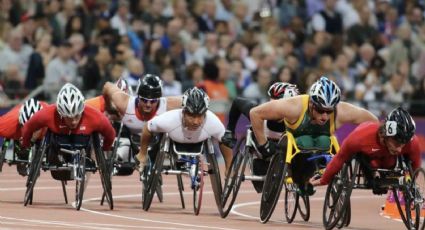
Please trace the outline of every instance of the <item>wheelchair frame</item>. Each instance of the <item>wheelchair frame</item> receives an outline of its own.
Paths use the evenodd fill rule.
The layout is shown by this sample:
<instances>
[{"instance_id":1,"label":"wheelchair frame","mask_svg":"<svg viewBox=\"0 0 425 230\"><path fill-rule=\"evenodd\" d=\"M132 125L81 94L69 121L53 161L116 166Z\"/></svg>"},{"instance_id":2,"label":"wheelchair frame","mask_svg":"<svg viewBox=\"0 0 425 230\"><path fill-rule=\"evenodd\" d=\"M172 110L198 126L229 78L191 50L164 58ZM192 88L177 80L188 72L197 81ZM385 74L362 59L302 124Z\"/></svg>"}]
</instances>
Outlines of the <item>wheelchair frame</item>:
<instances>
[{"instance_id":1,"label":"wheelchair frame","mask_svg":"<svg viewBox=\"0 0 425 230\"><path fill-rule=\"evenodd\" d=\"M35 151L33 147L30 148L28 152L29 152L28 160L26 160L18 159L18 157L15 150L15 147L14 142L17 140L5 139L4 139L1 147L0 154L0 172L2 172L2 170L4 163L6 163L10 166L20 164L18 163L23 163L27 165L28 168L29 166L29 165L32 153ZM6 157L6 153L10 146L14 147L13 148L12 153L12 159L9 160L4 157ZM27 175L29 170L27 167Z\"/></svg>"}]
</instances>

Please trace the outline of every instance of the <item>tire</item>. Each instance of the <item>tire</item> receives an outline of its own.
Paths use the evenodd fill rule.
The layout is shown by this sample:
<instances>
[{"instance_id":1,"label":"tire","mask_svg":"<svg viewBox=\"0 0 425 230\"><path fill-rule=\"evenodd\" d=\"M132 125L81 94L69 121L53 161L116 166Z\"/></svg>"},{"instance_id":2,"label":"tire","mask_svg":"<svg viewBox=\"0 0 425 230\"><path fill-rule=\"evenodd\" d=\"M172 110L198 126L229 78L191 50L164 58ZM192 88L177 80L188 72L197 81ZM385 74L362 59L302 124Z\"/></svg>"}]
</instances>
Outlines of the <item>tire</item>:
<instances>
[{"instance_id":1,"label":"tire","mask_svg":"<svg viewBox=\"0 0 425 230\"><path fill-rule=\"evenodd\" d=\"M45 140L44 139L43 143L36 153L32 155L32 160L31 158L29 173L26 184L27 189L26 190L24 198L24 206L28 206L28 203L32 204L34 187L39 176L43 158L47 149L47 141ZM45 134L48 135L50 134Z\"/></svg>"},{"instance_id":2,"label":"tire","mask_svg":"<svg viewBox=\"0 0 425 230\"><path fill-rule=\"evenodd\" d=\"M279 198L283 185L285 177L288 173L289 165L285 163L284 159L283 154L275 154L272 158L269 168L268 168L263 188L262 192L260 208L260 215L261 223L267 223L273 213L274 210Z\"/></svg>"},{"instance_id":3,"label":"tire","mask_svg":"<svg viewBox=\"0 0 425 230\"><path fill-rule=\"evenodd\" d=\"M100 176L103 189L106 196L106 199L109 205L110 210L113 210L113 202L112 189L111 178L111 174L109 170L107 160L106 162L105 156L102 150L101 149L100 143L99 136L98 134L93 134L93 144L95 152L96 159L98 166Z\"/></svg>"},{"instance_id":4,"label":"tire","mask_svg":"<svg viewBox=\"0 0 425 230\"><path fill-rule=\"evenodd\" d=\"M245 148L245 137L238 142L236 155L233 157L230 169L226 177L224 185L223 197L222 200L223 214L222 218L225 218L230 212L236 199L239 190L242 182L244 179L245 170L249 156L250 152L249 148ZM231 178L228 176L233 175Z\"/></svg>"},{"instance_id":5,"label":"tire","mask_svg":"<svg viewBox=\"0 0 425 230\"><path fill-rule=\"evenodd\" d=\"M295 185L296 184L290 183L292 184L286 184L285 182L285 205L284 203L285 211L285 216L286 220L288 223L292 223L296 215L297 211L299 207L299 194L297 193L297 189Z\"/></svg>"},{"instance_id":6,"label":"tire","mask_svg":"<svg viewBox=\"0 0 425 230\"><path fill-rule=\"evenodd\" d=\"M307 195L303 196L299 196L298 205L298 210L303 220L307 222L308 220L309 222L310 214L310 205L309 196Z\"/></svg>"},{"instance_id":7,"label":"tire","mask_svg":"<svg viewBox=\"0 0 425 230\"><path fill-rule=\"evenodd\" d=\"M76 210L80 210L83 200L84 191L85 187L86 167L85 162L86 162L85 158L86 158L85 150L83 149L78 156L74 156L79 158L77 164L77 166L73 166L78 168L76 170L77 178L75 178L76 188L75 194L76 198Z\"/></svg>"},{"instance_id":8,"label":"tire","mask_svg":"<svg viewBox=\"0 0 425 230\"><path fill-rule=\"evenodd\" d=\"M420 201L424 202L425 182L425 170L421 168L419 168L415 171L413 179L413 183L415 191L414 194L415 208L419 206L419 214L420 212L419 218L416 218L416 221L415 221L417 229L421 230L425 229L425 220L423 216L422 215L422 207L423 203L419 202Z\"/></svg>"},{"instance_id":9,"label":"tire","mask_svg":"<svg viewBox=\"0 0 425 230\"><path fill-rule=\"evenodd\" d=\"M182 209L185 209L185 204L183 190L184 192L184 188L182 176L181 174L177 174L176 176L180 199L181 201ZM177 158L176 154L172 154L170 157L170 159L171 169L176 170L177 170Z\"/></svg>"},{"instance_id":10,"label":"tire","mask_svg":"<svg viewBox=\"0 0 425 230\"><path fill-rule=\"evenodd\" d=\"M143 192L143 210L148 211L151 205L156 189L159 180L159 176L161 175L163 164L166 152L164 152L165 139L169 138L163 135L161 143L160 150L157 155L154 163L147 174L145 180L146 180Z\"/></svg>"},{"instance_id":11,"label":"tire","mask_svg":"<svg viewBox=\"0 0 425 230\"><path fill-rule=\"evenodd\" d=\"M10 143L10 140L6 139L4 139L3 142L2 147L0 153L0 172L2 172L2 168L5 161L5 157L8 147Z\"/></svg>"},{"instance_id":12,"label":"tire","mask_svg":"<svg viewBox=\"0 0 425 230\"><path fill-rule=\"evenodd\" d=\"M199 215L202 204L203 191L204 183L204 171L205 173L204 164L202 158L203 157L198 157L198 161L195 168L196 175L193 179L192 183L194 183L192 188L193 192L193 203L194 211L195 215Z\"/></svg>"},{"instance_id":13,"label":"tire","mask_svg":"<svg viewBox=\"0 0 425 230\"><path fill-rule=\"evenodd\" d=\"M208 166L208 171L213 191L216 204L217 207L220 215L223 218L224 214L221 202L222 192L223 191L221 181L220 172L216 157L214 151L208 150L206 154L207 158ZM210 149L210 147L212 148L211 144L210 146L209 141L209 140L205 142L206 148L206 149Z\"/></svg>"},{"instance_id":14,"label":"tire","mask_svg":"<svg viewBox=\"0 0 425 230\"><path fill-rule=\"evenodd\" d=\"M360 164L356 161L354 171L350 178L349 175L349 167L347 163L345 163L342 169L334 178L327 188L323 209L323 224L325 229L329 230L334 228L344 216L348 205L355 178ZM342 226L344 223L342 221Z\"/></svg>"}]
</instances>

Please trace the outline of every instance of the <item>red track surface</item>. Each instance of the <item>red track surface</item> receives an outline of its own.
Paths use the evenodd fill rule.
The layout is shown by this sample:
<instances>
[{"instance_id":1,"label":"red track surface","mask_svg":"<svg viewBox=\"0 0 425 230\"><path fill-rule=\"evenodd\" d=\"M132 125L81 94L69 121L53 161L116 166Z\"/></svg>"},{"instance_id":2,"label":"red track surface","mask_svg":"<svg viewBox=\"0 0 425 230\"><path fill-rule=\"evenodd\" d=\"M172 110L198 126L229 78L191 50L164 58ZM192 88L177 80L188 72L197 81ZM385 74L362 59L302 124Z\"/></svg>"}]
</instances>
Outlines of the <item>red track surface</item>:
<instances>
[{"instance_id":1,"label":"red track surface","mask_svg":"<svg viewBox=\"0 0 425 230\"><path fill-rule=\"evenodd\" d=\"M159 203L155 197L149 212L143 211L141 207L141 185L136 174L126 177L113 177L113 191L115 208L111 211L107 206L100 206L99 201L102 190L98 174L91 174L81 210L77 212L73 207L75 185L72 181L68 183L67 190L70 203L65 205L60 182L52 179L49 172L43 172L36 185L33 204L27 207L23 206L26 179L18 175L14 166L10 167L4 164L3 171L0 175L0 229L159 229L280 229L284 228L295 229L323 229L322 222L322 211L324 192L324 187L320 188L311 199L311 209L312 215L309 222L303 222L298 214L293 224L286 224L283 220L283 202L279 202L274 214L268 224L261 224L258 219L260 195L256 194L250 182L243 183L233 211L226 219L220 218L213 197L209 180L206 180L202 208L199 216L194 216L192 205L192 195L188 180L183 180L186 187L185 195L186 209L181 208L175 176L163 176L164 182L164 203ZM385 197L372 195L370 191L360 191L354 190L352 197L352 221L349 229L404 229L404 225L400 222L390 220L380 216L380 207L385 201Z\"/></svg>"}]
</instances>

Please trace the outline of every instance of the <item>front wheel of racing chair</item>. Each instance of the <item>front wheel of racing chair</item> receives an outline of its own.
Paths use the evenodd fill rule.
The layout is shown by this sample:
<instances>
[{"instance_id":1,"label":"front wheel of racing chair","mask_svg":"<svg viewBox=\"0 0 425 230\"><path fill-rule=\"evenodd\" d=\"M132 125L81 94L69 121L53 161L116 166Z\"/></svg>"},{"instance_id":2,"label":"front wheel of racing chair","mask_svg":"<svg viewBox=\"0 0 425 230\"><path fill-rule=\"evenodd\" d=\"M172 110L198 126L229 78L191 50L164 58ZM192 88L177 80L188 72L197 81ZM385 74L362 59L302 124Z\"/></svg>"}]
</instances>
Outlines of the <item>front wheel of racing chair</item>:
<instances>
[{"instance_id":1,"label":"front wheel of racing chair","mask_svg":"<svg viewBox=\"0 0 425 230\"><path fill-rule=\"evenodd\" d=\"M309 221L310 215L310 203L309 196L307 195L298 195L298 210L301 216L304 221Z\"/></svg>"},{"instance_id":2,"label":"front wheel of racing chair","mask_svg":"<svg viewBox=\"0 0 425 230\"><path fill-rule=\"evenodd\" d=\"M33 198L33 191L38 177L39 177L43 159L48 149L48 146L50 137L50 133L48 132L45 136L40 147L35 149L38 149L34 151L30 159L30 163L29 171L26 184L27 189L26 190L24 198L24 206L27 206L28 204L32 204Z\"/></svg>"},{"instance_id":3,"label":"front wheel of racing chair","mask_svg":"<svg viewBox=\"0 0 425 230\"><path fill-rule=\"evenodd\" d=\"M296 215L298 209L300 205L299 204L299 195L297 192L297 188L295 184L293 183L284 183L285 189L285 216L286 220L288 223L292 223Z\"/></svg>"},{"instance_id":4,"label":"front wheel of racing chair","mask_svg":"<svg viewBox=\"0 0 425 230\"><path fill-rule=\"evenodd\" d=\"M183 194L184 188L182 176L181 174L176 174L178 188L181 202L182 206L182 209L185 209L185 205L184 196ZM176 154L170 154L170 165L172 170L177 170L177 158ZM160 187L161 179L161 173L159 176L158 182L156 186L155 191L159 194L157 190L158 190L158 187ZM169 153L170 153L170 151L166 152ZM160 202L162 202L161 200L160 198Z\"/></svg>"},{"instance_id":5,"label":"front wheel of racing chair","mask_svg":"<svg viewBox=\"0 0 425 230\"><path fill-rule=\"evenodd\" d=\"M170 141L167 134L164 134L161 139L160 148L155 158L155 161L149 166L151 167L146 166L144 170L143 189L143 210L148 211L151 205L162 171L165 155L169 150L170 145Z\"/></svg>"},{"instance_id":6,"label":"front wheel of racing chair","mask_svg":"<svg viewBox=\"0 0 425 230\"><path fill-rule=\"evenodd\" d=\"M80 210L83 201L83 197L85 188L86 170L86 154L84 149L76 156L75 157L74 164L75 176L76 190L75 192L76 210Z\"/></svg>"},{"instance_id":7,"label":"front wheel of racing chair","mask_svg":"<svg viewBox=\"0 0 425 230\"><path fill-rule=\"evenodd\" d=\"M93 135L92 133L93 144L97 165L99 172L103 189L106 196L106 199L109 205L110 210L114 209L113 208L112 183L111 185L111 174L108 167L109 166L106 160L104 153L101 148L100 142L100 138L98 133L94 133Z\"/></svg>"},{"instance_id":8,"label":"front wheel of racing chair","mask_svg":"<svg viewBox=\"0 0 425 230\"><path fill-rule=\"evenodd\" d=\"M191 166L192 168L193 166L193 171L191 168L190 172L194 175L190 175L192 181L193 191L193 206L195 215L199 215L200 209L201 209L203 193L204 179L204 172L206 171L204 167L204 163L202 158L203 157L199 156L195 158L197 163Z\"/></svg>"},{"instance_id":9,"label":"front wheel of racing chair","mask_svg":"<svg viewBox=\"0 0 425 230\"><path fill-rule=\"evenodd\" d=\"M210 138L205 141L205 145L207 149L206 155L208 164L208 171L211 182L212 188L213 191L216 204L221 217L225 216L224 215L222 204L222 199L223 190L221 182L220 171L218 163L216 157L214 149L214 147Z\"/></svg>"},{"instance_id":10,"label":"front wheel of racing chair","mask_svg":"<svg viewBox=\"0 0 425 230\"><path fill-rule=\"evenodd\" d=\"M247 137L243 137L238 143L236 149L236 153L233 157L230 169L227 173L226 179L225 180L222 201L223 214L222 218L225 218L230 212L236 199L239 190L242 182L244 179L244 174L247 162L250 152L249 147L245 146L246 138Z\"/></svg>"},{"instance_id":11,"label":"front wheel of racing chair","mask_svg":"<svg viewBox=\"0 0 425 230\"><path fill-rule=\"evenodd\" d=\"M349 225L351 218L351 210L349 211L346 209L351 208L350 202L350 198L351 194L357 175L359 171L360 163L356 160L354 160L354 168L351 172L351 161L345 163L343 167L340 172L336 175L328 186L326 191L323 209L323 224L326 230L333 229L336 225L338 228Z\"/></svg>"},{"instance_id":12,"label":"front wheel of racing chair","mask_svg":"<svg viewBox=\"0 0 425 230\"><path fill-rule=\"evenodd\" d=\"M423 197L423 192L425 180L425 174L424 170L420 168L415 171L412 179L410 176L412 171L410 163L403 162L405 173L405 175L400 182L399 188L393 188L394 197L395 199L400 216L407 229L424 229L424 220L422 216L422 209L424 200ZM401 158L401 162L403 161Z\"/></svg>"}]
</instances>

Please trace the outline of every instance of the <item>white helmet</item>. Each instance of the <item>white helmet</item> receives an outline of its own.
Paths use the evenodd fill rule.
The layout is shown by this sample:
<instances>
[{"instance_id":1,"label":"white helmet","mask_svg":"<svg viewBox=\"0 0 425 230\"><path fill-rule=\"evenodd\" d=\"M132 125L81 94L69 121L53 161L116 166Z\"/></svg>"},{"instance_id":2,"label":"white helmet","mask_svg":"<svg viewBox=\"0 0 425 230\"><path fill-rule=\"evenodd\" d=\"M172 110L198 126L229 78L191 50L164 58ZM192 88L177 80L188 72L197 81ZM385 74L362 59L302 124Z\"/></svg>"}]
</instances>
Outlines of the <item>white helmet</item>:
<instances>
[{"instance_id":1,"label":"white helmet","mask_svg":"<svg viewBox=\"0 0 425 230\"><path fill-rule=\"evenodd\" d=\"M19 111L19 123L20 125L24 125L36 112L42 109L42 106L39 101L36 100L32 98L28 100L22 106Z\"/></svg>"},{"instance_id":2,"label":"white helmet","mask_svg":"<svg viewBox=\"0 0 425 230\"><path fill-rule=\"evenodd\" d=\"M276 99L287 98L299 95L299 92L297 86L293 84L282 82L277 82L275 83L269 87L268 94L271 97L269 98Z\"/></svg>"},{"instance_id":3,"label":"white helmet","mask_svg":"<svg viewBox=\"0 0 425 230\"><path fill-rule=\"evenodd\" d=\"M309 93L311 101L317 106L320 108L327 109L334 109L339 102L341 96L341 92L339 88L336 84L336 83L323 76L311 86L310 93Z\"/></svg>"},{"instance_id":4,"label":"white helmet","mask_svg":"<svg viewBox=\"0 0 425 230\"><path fill-rule=\"evenodd\" d=\"M58 113L63 117L75 117L83 112L84 108L84 97L79 89L72 84L70 83L66 83L61 89L58 94L57 100L56 104Z\"/></svg>"}]
</instances>

